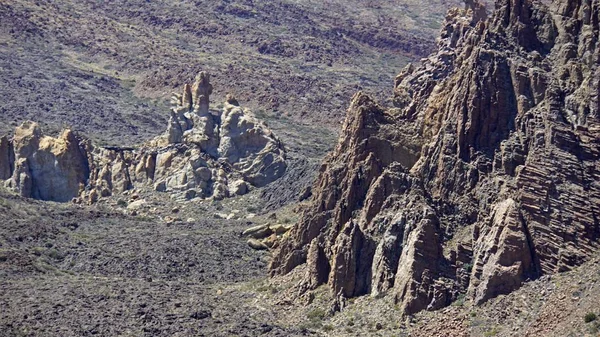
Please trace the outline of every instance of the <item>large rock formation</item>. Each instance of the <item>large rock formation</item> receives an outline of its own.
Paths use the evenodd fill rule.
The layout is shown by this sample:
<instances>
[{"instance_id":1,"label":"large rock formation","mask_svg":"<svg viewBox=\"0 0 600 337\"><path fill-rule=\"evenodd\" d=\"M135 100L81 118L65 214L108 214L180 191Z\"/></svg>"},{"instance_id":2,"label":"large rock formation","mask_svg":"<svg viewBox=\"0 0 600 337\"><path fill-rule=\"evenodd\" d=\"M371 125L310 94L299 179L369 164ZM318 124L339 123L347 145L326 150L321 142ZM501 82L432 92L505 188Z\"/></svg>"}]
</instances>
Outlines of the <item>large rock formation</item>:
<instances>
[{"instance_id":1,"label":"large rock formation","mask_svg":"<svg viewBox=\"0 0 600 337\"><path fill-rule=\"evenodd\" d=\"M17 128L13 139L0 138L0 179L5 180L7 186L25 196L44 200L69 201L75 198L80 201L94 202L103 197L122 192L136 186L151 186L157 191L168 192L178 199L207 198L219 199L247 193L250 186L261 187L279 178L286 170L285 151L277 137L249 111L242 109L234 98L228 97L222 112L209 111L209 96L213 90L207 73L201 72L193 85L185 84L182 95L175 95L173 99L174 106L166 133L137 149L105 148L96 146L90 141L75 135L72 131L66 130L57 138L43 136L37 124L28 122Z\"/></svg>"},{"instance_id":2,"label":"large rock formation","mask_svg":"<svg viewBox=\"0 0 600 337\"><path fill-rule=\"evenodd\" d=\"M439 41L439 50L417 66L410 65L395 79L394 108L384 110L361 92L353 98L338 145L325 162L314 185L311 205L272 259L271 275L288 273L297 266L307 262L307 274L300 289L308 290L326 282L338 298L368 294L390 298L407 314L444 307L464 293L476 303L516 289L526 280L571 269L598 252L600 192L600 125L599 121L600 5L587 0L557 1L552 5L526 0L499 0L493 14L487 17L475 1L468 1L466 10L450 10Z\"/></svg>"},{"instance_id":3,"label":"large rock formation","mask_svg":"<svg viewBox=\"0 0 600 337\"><path fill-rule=\"evenodd\" d=\"M89 173L89 169L85 153L85 149L81 147L80 140L72 131L66 130L57 138L43 136L37 124L32 122L27 122L16 129L12 142L3 141L2 148L3 176L5 180L9 176L7 185L19 191L22 196L45 200L68 201L78 196L82 191Z\"/></svg>"}]
</instances>

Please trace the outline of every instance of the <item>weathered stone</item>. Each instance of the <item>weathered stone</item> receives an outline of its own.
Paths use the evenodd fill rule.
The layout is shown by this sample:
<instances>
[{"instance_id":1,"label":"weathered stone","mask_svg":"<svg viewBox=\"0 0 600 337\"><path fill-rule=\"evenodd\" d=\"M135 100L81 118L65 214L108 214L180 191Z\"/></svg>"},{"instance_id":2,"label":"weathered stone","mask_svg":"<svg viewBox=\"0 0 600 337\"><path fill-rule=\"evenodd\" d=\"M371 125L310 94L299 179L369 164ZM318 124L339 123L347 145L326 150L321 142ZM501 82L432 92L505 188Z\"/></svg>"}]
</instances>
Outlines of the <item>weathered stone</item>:
<instances>
[{"instance_id":1,"label":"weathered stone","mask_svg":"<svg viewBox=\"0 0 600 337\"><path fill-rule=\"evenodd\" d=\"M248 236L252 237L256 239L260 239L265 238L273 234L273 230L271 229L269 224L263 224L265 225L260 225L252 227L247 229L242 232L242 236Z\"/></svg>"},{"instance_id":2,"label":"weathered stone","mask_svg":"<svg viewBox=\"0 0 600 337\"><path fill-rule=\"evenodd\" d=\"M267 245L257 239L251 238L249 239L248 239L247 243L252 249L259 250L268 250L269 248Z\"/></svg>"},{"instance_id":3,"label":"weathered stone","mask_svg":"<svg viewBox=\"0 0 600 337\"><path fill-rule=\"evenodd\" d=\"M248 188L247 183L243 180L236 180L229 185L229 195L243 195L247 193L248 193Z\"/></svg>"},{"instance_id":4,"label":"weathered stone","mask_svg":"<svg viewBox=\"0 0 600 337\"><path fill-rule=\"evenodd\" d=\"M539 276L568 270L583 263L598 252L598 217L600 213L600 116L598 71L599 37L600 6L591 6L585 1L556 1L550 6L538 1L499 0L494 13L487 19L477 1L466 1L467 10L450 10L438 44L439 50L417 66L408 66L397 76L394 91L394 109L383 110L364 94L354 95L336 148L326 159L312 190L312 197L300 220L274 254L270 269L272 275L287 273L300 264L308 263L314 279L325 272L334 296L356 296L370 292L374 297L392 294L400 309L406 314L443 308L463 292L477 303L514 290L525 281Z\"/></svg>"},{"instance_id":5,"label":"weathered stone","mask_svg":"<svg viewBox=\"0 0 600 337\"><path fill-rule=\"evenodd\" d=\"M194 83L191 88L192 99L194 111L199 115L205 115L209 113L209 107L210 95L212 94L213 88L210 82L210 74L206 72L200 72L197 76Z\"/></svg>"},{"instance_id":6,"label":"weathered stone","mask_svg":"<svg viewBox=\"0 0 600 337\"><path fill-rule=\"evenodd\" d=\"M234 98L229 97L224 109L220 114L209 111L209 97L212 91L208 73L200 72L193 85L185 85L182 94L174 94L172 100L173 106L166 134L148 142L136 149L113 147L95 147L90 141L77 136L67 129L57 138L43 136L37 124L28 121L17 129L11 142L6 137L0 138L0 180L6 180L5 184L24 196L57 201L69 201L76 197L94 203L100 198L124 192L139 185L149 184L157 191L172 193L177 200L187 200L198 197L219 199L246 194L252 185L259 188L279 178L286 170L284 147L274 134L250 113L242 109Z\"/></svg>"},{"instance_id":7,"label":"weathered stone","mask_svg":"<svg viewBox=\"0 0 600 337\"><path fill-rule=\"evenodd\" d=\"M71 130L66 130L57 138L43 136L37 124L32 122L26 122L16 129L12 143L15 155L18 159L14 169L11 186L16 189L24 196L45 200L67 202L78 196L85 185L89 176L89 166L85 150L80 144L80 141Z\"/></svg>"}]
</instances>

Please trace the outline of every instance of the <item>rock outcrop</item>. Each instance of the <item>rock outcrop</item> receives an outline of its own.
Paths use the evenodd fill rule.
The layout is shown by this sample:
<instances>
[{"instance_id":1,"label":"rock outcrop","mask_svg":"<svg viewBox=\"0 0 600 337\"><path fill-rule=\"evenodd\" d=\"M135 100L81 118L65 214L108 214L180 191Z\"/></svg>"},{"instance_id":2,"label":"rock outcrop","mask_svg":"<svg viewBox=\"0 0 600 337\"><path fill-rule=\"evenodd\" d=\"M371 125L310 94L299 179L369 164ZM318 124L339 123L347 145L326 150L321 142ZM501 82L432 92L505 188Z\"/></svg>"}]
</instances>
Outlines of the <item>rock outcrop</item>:
<instances>
[{"instance_id":1,"label":"rock outcrop","mask_svg":"<svg viewBox=\"0 0 600 337\"><path fill-rule=\"evenodd\" d=\"M361 92L353 97L337 148L326 159L312 190L311 203L274 256L270 267L271 275L286 274L300 264L308 263L307 274L300 289L308 290L327 282L335 296L351 297L368 294L392 299L405 314L445 307L463 293L476 304L512 291L529 279L570 269L587 261L599 248L600 163L599 66L600 5L587 0L555 1L552 5L526 0L498 0L494 13L488 17L476 1L468 1L466 9L449 11L436 52L417 66L409 65L395 78L394 108L383 109Z\"/></svg>"},{"instance_id":2,"label":"rock outcrop","mask_svg":"<svg viewBox=\"0 0 600 337\"><path fill-rule=\"evenodd\" d=\"M10 176L7 185L12 188L18 190L22 196L44 200L69 201L79 195L84 188L89 171L85 150L82 146L81 141L71 130L66 130L57 138L43 136L38 125L32 122L27 122L16 129L12 142L2 141L3 178Z\"/></svg>"},{"instance_id":3,"label":"rock outcrop","mask_svg":"<svg viewBox=\"0 0 600 337\"><path fill-rule=\"evenodd\" d=\"M95 202L100 198L123 192L134 187L150 186L157 191L171 193L176 199L210 198L219 199L247 193L251 187L261 187L279 178L286 171L285 151L279 139L249 111L242 109L233 97L228 97L222 112L209 110L209 97L213 89L207 73L201 71L193 85L185 84L182 95L176 94L173 99L174 104L166 133L136 149L110 148L99 147L67 129L57 138L43 136L37 124L31 122L25 123L17 129L12 141L5 137L0 138L0 179L5 180L7 186L25 196L44 200L65 201Z\"/></svg>"}]
</instances>

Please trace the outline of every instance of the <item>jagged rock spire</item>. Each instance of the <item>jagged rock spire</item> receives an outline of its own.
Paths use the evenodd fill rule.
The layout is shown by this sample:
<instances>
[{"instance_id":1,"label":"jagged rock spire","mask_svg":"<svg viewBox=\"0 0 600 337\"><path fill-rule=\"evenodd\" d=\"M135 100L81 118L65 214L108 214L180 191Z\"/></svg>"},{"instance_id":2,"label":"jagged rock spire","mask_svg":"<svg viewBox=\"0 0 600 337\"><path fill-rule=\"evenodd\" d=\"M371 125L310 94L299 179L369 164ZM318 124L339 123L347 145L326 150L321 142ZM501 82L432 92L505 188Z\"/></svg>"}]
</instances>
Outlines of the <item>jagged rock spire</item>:
<instances>
[{"instance_id":1,"label":"jagged rock spire","mask_svg":"<svg viewBox=\"0 0 600 337\"><path fill-rule=\"evenodd\" d=\"M209 113L210 94L212 94L213 88L210 82L210 73L203 71L197 75L194 83L191 89L192 96L193 108L196 113L200 115L205 115Z\"/></svg>"},{"instance_id":2,"label":"jagged rock spire","mask_svg":"<svg viewBox=\"0 0 600 337\"><path fill-rule=\"evenodd\" d=\"M517 289L526 280L571 269L598 253L600 204L600 138L598 65L600 6L589 0L557 1L550 7L541 1L519 0L497 0L495 13L485 22L472 22L467 16L478 2L469 0L466 11L454 10L449 13L437 53L424 60L421 66L406 68L396 80L395 109L385 111L362 95L355 96L337 147L324 163L314 186L311 204L275 254L270 267L272 274L282 274L305 262L309 264L303 289L310 289L326 281L335 295L354 296L370 293L375 296L390 294L403 312L409 314L422 310L435 310L450 304L460 294L465 294L477 304ZM421 154L416 163L402 163L412 152ZM420 151L406 151L410 141L420 146Z\"/></svg>"}]
</instances>

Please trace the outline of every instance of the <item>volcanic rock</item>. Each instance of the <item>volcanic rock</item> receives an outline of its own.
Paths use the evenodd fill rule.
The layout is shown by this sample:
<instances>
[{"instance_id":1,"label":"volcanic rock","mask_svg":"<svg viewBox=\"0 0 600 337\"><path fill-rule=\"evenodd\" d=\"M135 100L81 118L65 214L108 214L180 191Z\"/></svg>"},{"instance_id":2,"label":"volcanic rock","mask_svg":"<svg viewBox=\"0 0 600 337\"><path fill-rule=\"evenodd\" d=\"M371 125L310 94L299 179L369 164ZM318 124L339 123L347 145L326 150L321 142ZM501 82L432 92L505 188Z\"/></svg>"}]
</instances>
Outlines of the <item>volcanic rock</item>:
<instances>
[{"instance_id":1,"label":"volcanic rock","mask_svg":"<svg viewBox=\"0 0 600 337\"><path fill-rule=\"evenodd\" d=\"M71 130L65 130L58 138L54 138L42 135L38 125L32 122L27 122L16 129L14 137L10 145L2 145L9 150L5 150L4 157L8 159L8 165L2 165L14 170L7 186L18 190L22 196L43 200L60 201L69 201L79 195L85 185L89 171L85 145Z\"/></svg>"},{"instance_id":2,"label":"volcanic rock","mask_svg":"<svg viewBox=\"0 0 600 337\"><path fill-rule=\"evenodd\" d=\"M308 263L305 291L327 282L334 296L389 296L405 314L442 308L464 294L476 304L517 289L523 282L543 275L569 270L598 253L600 189L600 117L598 69L600 8L586 0L556 1L551 5L528 0L499 0L494 13L487 18L477 1L467 1L467 8L450 10L442 29L437 52L416 65L408 65L396 78L393 101L395 108L384 109L360 92L352 100L337 147L325 160L314 185L309 206L274 255L270 268L271 275L286 274L300 264Z\"/></svg>"},{"instance_id":3,"label":"volcanic rock","mask_svg":"<svg viewBox=\"0 0 600 337\"><path fill-rule=\"evenodd\" d=\"M124 192L136 186L151 185L155 191L171 193L176 199L209 198L219 199L247 193L249 186L261 187L279 178L286 171L285 150L278 138L250 112L239 107L236 100L229 96L222 112L209 111L209 97L213 89L207 73L201 71L192 85L186 84L181 95L177 94L171 99L174 104L166 133L136 149L112 147L98 147L69 130L65 130L58 138L44 136L36 123L27 122L17 129L12 140L0 138L0 178L7 181L7 186L25 196L44 200L67 201L78 197L88 202L95 202L100 198Z\"/></svg>"}]
</instances>

